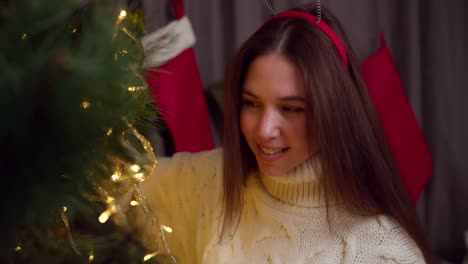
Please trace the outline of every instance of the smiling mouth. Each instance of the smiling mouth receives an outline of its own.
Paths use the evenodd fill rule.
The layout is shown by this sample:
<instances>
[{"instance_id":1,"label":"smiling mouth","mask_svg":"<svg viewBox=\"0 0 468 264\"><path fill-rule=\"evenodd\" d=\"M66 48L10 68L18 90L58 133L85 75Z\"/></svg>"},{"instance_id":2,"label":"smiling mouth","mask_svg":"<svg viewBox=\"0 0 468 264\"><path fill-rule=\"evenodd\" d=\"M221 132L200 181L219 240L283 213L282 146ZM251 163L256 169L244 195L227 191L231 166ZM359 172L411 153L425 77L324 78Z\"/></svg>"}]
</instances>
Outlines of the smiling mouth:
<instances>
[{"instance_id":1,"label":"smiling mouth","mask_svg":"<svg viewBox=\"0 0 468 264\"><path fill-rule=\"evenodd\" d=\"M267 156L275 156L280 154L286 151L289 148L271 148L263 147L259 146L260 153Z\"/></svg>"}]
</instances>

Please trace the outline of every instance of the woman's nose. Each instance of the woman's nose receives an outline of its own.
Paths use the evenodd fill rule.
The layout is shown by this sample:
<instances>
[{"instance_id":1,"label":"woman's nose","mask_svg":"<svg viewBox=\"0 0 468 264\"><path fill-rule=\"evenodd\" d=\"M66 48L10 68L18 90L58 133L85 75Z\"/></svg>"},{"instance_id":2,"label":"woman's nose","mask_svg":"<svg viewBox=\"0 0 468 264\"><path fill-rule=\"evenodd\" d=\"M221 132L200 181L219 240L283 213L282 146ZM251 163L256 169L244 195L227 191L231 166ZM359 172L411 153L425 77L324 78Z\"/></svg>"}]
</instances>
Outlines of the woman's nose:
<instances>
[{"instance_id":1,"label":"woman's nose","mask_svg":"<svg viewBox=\"0 0 468 264\"><path fill-rule=\"evenodd\" d=\"M258 132L261 139L271 139L279 136L280 134L280 122L281 118L279 114L274 111L270 110L264 110L259 121Z\"/></svg>"}]
</instances>

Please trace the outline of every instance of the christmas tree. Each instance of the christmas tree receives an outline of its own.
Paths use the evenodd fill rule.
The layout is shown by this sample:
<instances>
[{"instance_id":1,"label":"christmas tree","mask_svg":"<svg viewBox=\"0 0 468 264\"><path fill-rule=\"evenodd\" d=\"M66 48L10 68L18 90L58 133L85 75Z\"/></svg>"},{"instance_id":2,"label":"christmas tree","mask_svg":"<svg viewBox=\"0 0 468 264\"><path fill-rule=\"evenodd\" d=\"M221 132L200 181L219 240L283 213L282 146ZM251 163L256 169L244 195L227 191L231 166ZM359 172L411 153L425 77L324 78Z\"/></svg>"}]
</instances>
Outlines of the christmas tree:
<instances>
[{"instance_id":1,"label":"christmas tree","mask_svg":"<svg viewBox=\"0 0 468 264\"><path fill-rule=\"evenodd\" d=\"M0 134L3 157L0 168L3 190L1 200L4 221L0 257L1 263L132 263L173 261L155 216L145 204L145 199L138 194L137 183L150 175L157 164L150 143L139 133L155 116L141 67L144 57L139 39L144 31L141 14L131 7L117 8L114 1L72 0L16 0L0 2L0 103L1 111ZM126 227L127 217L116 201L128 191L136 194L132 205L142 205L147 213L150 224L154 224L154 245L142 245Z\"/></svg>"}]
</instances>

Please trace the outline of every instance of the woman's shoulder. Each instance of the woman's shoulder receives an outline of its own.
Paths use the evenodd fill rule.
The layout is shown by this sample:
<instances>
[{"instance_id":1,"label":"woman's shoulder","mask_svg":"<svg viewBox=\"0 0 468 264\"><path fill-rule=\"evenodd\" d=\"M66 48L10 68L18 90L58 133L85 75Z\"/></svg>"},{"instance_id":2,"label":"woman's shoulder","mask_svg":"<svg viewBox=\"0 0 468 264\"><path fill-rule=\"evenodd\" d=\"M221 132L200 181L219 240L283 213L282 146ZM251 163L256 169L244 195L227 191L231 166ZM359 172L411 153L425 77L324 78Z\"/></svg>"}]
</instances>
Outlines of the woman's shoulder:
<instances>
[{"instance_id":1,"label":"woman's shoulder","mask_svg":"<svg viewBox=\"0 0 468 264\"><path fill-rule=\"evenodd\" d=\"M194 165L198 165L207 163L213 166L221 166L222 162L222 152L223 154L222 148L215 148L217 149L208 150L195 153L183 153L177 154L174 156L180 155L181 157L183 156L190 159Z\"/></svg>"},{"instance_id":2,"label":"woman's shoulder","mask_svg":"<svg viewBox=\"0 0 468 264\"><path fill-rule=\"evenodd\" d=\"M221 148L194 153L184 152L175 153L172 157L166 157L158 158L158 163L153 177L157 179L161 183L167 182L172 183L177 183L178 188L184 188L184 186L192 188L196 188L199 186L211 181L218 184L221 179L222 173L222 149Z\"/></svg>"},{"instance_id":3,"label":"woman's shoulder","mask_svg":"<svg viewBox=\"0 0 468 264\"><path fill-rule=\"evenodd\" d=\"M183 203L188 205L186 206L202 203L204 196L211 196L218 195L221 189L222 175L221 165L222 161L222 149L216 149L214 150L206 151L195 153L182 152L174 154L172 157L161 157L157 158L157 165L152 175L139 184L142 192L149 200L158 202L165 201L163 203L173 205Z\"/></svg>"},{"instance_id":4,"label":"woman's shoulder","mask_svg":"<svg viewBox=\"0 0 468 264\"><path fill-rule=\"evenodd\" d=\"M376 215L378 216L362 217L357 218L349 232L349 242L355 244L356 257L357 263L369 263L366 261L375 261L379 263L425 263L421 252L416 244L406 231L397 221L390 217L385 215Z\"/></svg>"},{"instance_id":5,"label":"woman's shoulder","mask_svg":"<svg viewBox=\"0 0 468 264\"><path fill-rule=\"evenodd\" d=\"M222 161L222 148L218 148L199 152L192 153L188 152L180 152L176 153L171 157L164 157L161 159L165 162L183 162L194 163L194 165L202 165L207 162L213 164L211 165L219 164L219 166Z\"/></svg>"},{"instance_id":6,"label":"woman's shoulder","mask_svg":"<svg viewBox=\"0 0 468 264\"><path fill-rule=\"evenodd\" d=\"M162 157L158 159L157 170L161 171L175 169L184 170L182 169L196 170L200 170L207 169L207 170L220 168L222 165L222 151L221 147L216 149L210 150L193 153L187 152L180 152L176 153L171 157Z\"/></svg>"}]
</instances>

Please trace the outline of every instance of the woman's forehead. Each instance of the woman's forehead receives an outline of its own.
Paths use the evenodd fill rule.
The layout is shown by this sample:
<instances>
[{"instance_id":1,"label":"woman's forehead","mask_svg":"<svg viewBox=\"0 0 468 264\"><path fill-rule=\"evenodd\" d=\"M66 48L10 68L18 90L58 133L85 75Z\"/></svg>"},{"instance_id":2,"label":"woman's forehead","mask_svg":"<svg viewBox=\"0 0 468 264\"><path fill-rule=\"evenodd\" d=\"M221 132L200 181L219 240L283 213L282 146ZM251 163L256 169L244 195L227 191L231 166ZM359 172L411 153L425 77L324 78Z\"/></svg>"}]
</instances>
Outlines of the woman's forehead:
<instances>
[{"instance_id":1,"label":"woman's forehead","mask_svg":"<svg viewBox=\"0 0 468 264\"><path fill-rule=\"evenodd\" d=\"M243 86L243 90L253 95L260 96L288 97L301 96L305 95L304 79L301 72L295 64L290 61L287 57L279 53L271 53L257 57L254 61L253 61L248 69Z\"/></svg>"}]
</instances>

